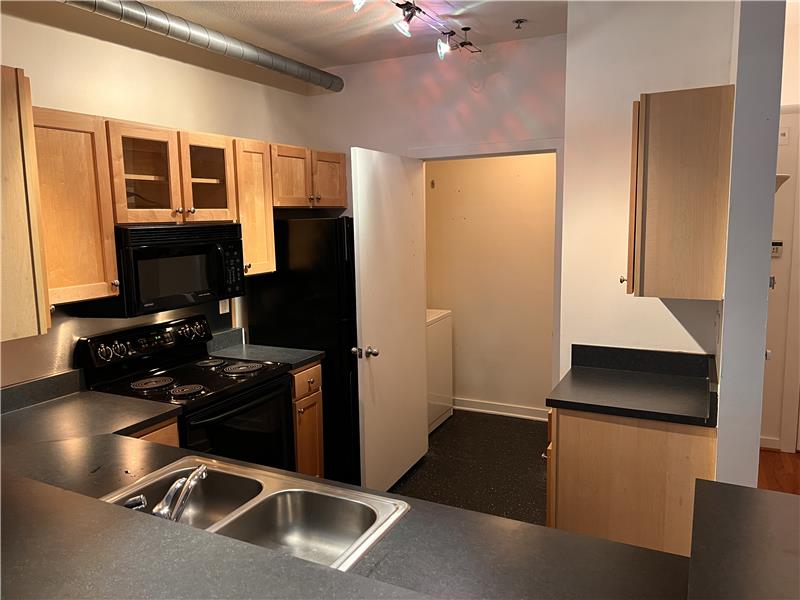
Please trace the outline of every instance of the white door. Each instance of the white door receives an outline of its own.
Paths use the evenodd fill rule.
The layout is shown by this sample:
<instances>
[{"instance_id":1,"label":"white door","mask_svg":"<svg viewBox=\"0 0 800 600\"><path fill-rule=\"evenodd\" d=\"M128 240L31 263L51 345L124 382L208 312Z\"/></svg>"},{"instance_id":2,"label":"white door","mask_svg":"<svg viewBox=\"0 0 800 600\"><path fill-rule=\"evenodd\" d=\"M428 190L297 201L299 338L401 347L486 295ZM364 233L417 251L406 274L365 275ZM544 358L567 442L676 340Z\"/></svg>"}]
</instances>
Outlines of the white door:
<instances>
[{"instance_id":1,"label":"white door","mask_svg":"<svg viewBox=\"0 0 800 600\"><path fill-rule=\"evenodd\" d=\"M362 486L385 492L427 451L426 302L423 161L353 147L351 157L355 249L358 340L364 355L358 362L361 432L361 454ZM371 348L379 353L367 352Z\"/></svg>"}]
</instances>

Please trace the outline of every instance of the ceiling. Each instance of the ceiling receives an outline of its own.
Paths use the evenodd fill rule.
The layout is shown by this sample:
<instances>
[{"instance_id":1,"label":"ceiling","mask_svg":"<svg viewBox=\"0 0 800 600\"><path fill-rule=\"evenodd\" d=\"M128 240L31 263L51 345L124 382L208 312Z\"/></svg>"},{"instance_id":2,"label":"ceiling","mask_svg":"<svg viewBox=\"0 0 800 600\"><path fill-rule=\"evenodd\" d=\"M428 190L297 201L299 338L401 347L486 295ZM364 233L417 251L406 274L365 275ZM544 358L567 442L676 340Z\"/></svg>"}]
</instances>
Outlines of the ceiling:
<instances>
[{"instance_id":1,"label":"ceiling","mask_svg":"<svg viewBox=\"0 0 800 600\"><path fill-rule=\"evenodd\" d=\"M243 1L237 0L212 0L199 2L175 0L144 0L150 5L273 51L318 67L352 64L434 51L437 33L421 22L411 22L412 38L405 38L393 29L392 23L401 17L401 11L388 0L369 0L358 13L354 13L352 1L298 0ZM485 0L481 1L437 0L419 0L419 7L452 20L457 27L471 26L470 39L479 46L493 43L562 33L566 31L567 2ZM529 22L520 30L515 29L512 20L525 17Z\"/></svg>"}]
</instances>

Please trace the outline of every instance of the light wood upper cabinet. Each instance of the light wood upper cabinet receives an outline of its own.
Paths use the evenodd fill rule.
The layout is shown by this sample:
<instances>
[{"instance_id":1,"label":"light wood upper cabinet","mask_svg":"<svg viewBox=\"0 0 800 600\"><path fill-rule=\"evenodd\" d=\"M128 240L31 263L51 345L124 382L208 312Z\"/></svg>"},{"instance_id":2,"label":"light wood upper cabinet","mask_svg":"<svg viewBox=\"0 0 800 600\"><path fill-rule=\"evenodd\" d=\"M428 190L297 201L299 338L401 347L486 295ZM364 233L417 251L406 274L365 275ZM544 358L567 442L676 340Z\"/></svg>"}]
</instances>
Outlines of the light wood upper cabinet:
<instances>
[{"instance_id":1,"label":"light wood upper cabinet","mask_svg":"<svg viewBox=\"0 0 800 600\"><path fill-rule=\"evenodd\" d=\"M628 292L641 296L668 298L719 300L723 298L726 248L734 86L728 85L641 95L639 103L634 103L634 120L632 150L631 210L628 270Z\"/></svg>"},{"instance_id":2,"label":"light wood upper cabinet","mask_svg":"<svg viewBox=\"0 0 800 600\"><path fill-rule=\"evenodd\" d=\"M323 477L323 450L322 427L322 392L319 391L293 403L294 409L294 420L296 455L296 472L318 477Z\"/></svg>"},{"instance_id":3,"label":"light wood upper cabinet","mask_svg":"<svg viewBox=\"0 0 800 600\"><path fill-rule=\"evenodd\" d=\"M306 207L313 206L312 160L311 151L305 148L293 146L272 144L271 148L272 162L273 204L278 207Z\"/></svg>"},{"instance_id":4,"label":"light wood upper cabinet","mask_svg":"<svg viewBox=\"0 0 800 600\"><path fill-rule=\"evenodd\" d=\"M180 131L179 138L184 217L188 221L225 221L236 220L236 210L233 158L233 140L228 137L210 134Z\"/></svg>"},{"instance_id":5,"label":"light wood upper cabinet","mask_svg":"<svg viewBox=\"0 0 800 600\"><path fill-rule=\"evenodd\" d=\"M0 208L2 215L2 259L0 299L2 306L0 328L0 339L4 341L44 334L50 326L49 304L41 234L41 219L34 129L29 80L21 69L2 66L0 92L2 107L2 202Z\"/></svg>"},{"instance_id":6,"label":"light wood upper cabinet","mask_svg":"<svg viewBox=\"0 0 800 600\"><path fill-rule=\"evenodd\" d=\"M239 222L242 228L243 256L246 276L276 271L276 266L273 218L271 159L269 145L264 142L252 140L236 139L234 143L235 157L235 175Z\"/></svg>"},{"instance_id":7,"label":"light wood upper cabinet","mask_svg":"<svg viewBox=\"0 0 800 600\"><path fill-rule=\"evenodd\" d=\"M117 269L114 236L114 224L105 122L99 117L35 107L33 111L39 175L45 257L50 303L57 304L104 297L117 294Z\"/></svg>"},{"instance_id":8,"label":"light wood upper cabinet","mask_svg":"<svg viewBox=\"0 0 800 600\"><path fill-rule=\"evenodd\" d=\"M312 165L314 198L316 206L347 208L346 169L346 159L345 154L316 151L312 151Z\"/></svg>"},{"instance_id":9,"label":"light wood upper cabinet","mask_svg":"<svg viewBox=\"0 0 800 600\"><path fill-rule=\"evenodd\" d=\"M116 223L173 222L182 222L183 208L181 194L178 136L177 131L118 121L108 121L107 125L115 216Z\"/></svg>"}]
</instances>

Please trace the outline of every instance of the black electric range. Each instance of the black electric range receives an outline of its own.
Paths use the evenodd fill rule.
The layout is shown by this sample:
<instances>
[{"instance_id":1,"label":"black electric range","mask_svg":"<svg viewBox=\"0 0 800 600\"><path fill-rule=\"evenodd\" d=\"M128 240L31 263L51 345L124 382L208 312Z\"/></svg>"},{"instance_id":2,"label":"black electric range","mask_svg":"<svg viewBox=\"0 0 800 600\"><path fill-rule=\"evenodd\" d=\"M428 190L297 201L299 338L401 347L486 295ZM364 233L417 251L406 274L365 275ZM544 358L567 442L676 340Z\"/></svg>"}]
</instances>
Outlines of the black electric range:
<instances>
[{"instance_id":1,"label":"black electric range","mask_svg":"<svg viewBox=\"0 0 800 600\"><path fill-rule=\"evenodd\" d=\"M294 470L294 443L289 365L262 361L236 360L208 355L207 344L212 335L205 317L201 315L158 324L121 330L79 340L76 349L76 363L83 368L89 389L115 394L180 405L179 434L181 447L226 457L290 470Z\"/></svg>"}]
</instances>

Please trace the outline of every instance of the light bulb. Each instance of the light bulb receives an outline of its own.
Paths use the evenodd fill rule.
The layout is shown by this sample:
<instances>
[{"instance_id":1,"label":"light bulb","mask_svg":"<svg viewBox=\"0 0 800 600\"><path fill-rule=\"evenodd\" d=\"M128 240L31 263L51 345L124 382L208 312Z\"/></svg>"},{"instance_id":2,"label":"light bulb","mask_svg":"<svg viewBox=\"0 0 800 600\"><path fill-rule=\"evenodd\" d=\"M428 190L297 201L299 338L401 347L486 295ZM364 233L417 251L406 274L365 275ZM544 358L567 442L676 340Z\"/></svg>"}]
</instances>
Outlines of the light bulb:
<instances>
[{"instance_id":1,"label":"light bulb","mask_svg":"<svg viewBox=\"0 0 800 600\"><path fill-rule=\"evenodd\" d=\"M436 44L436 48L437 54L440 60L444 60L446 54L450 52L451 49L449 43L442 40L443 39L438 39Z\"/></svg>"},{"instance_id":2,"label":"light bulb","mask_svg":"<svg viewBox=\"0 0 800 600\"><path fill-rule=\"evenodd\" d=\"M405 36L410 38L411 34L409 24L405 19L402 19L397 21L393 24L397 31Z\"/></svg>"},{"instance_id":3,"label":"light bulb","mask_svg":"<svg viewBox=\"0 0 800 600\"><path fill-rule=\"evenodd\" d=\"M353 2L353 11L356 13L363 7L366 1L367 0L352 0Z\"/></svg>"}]
</instances>

